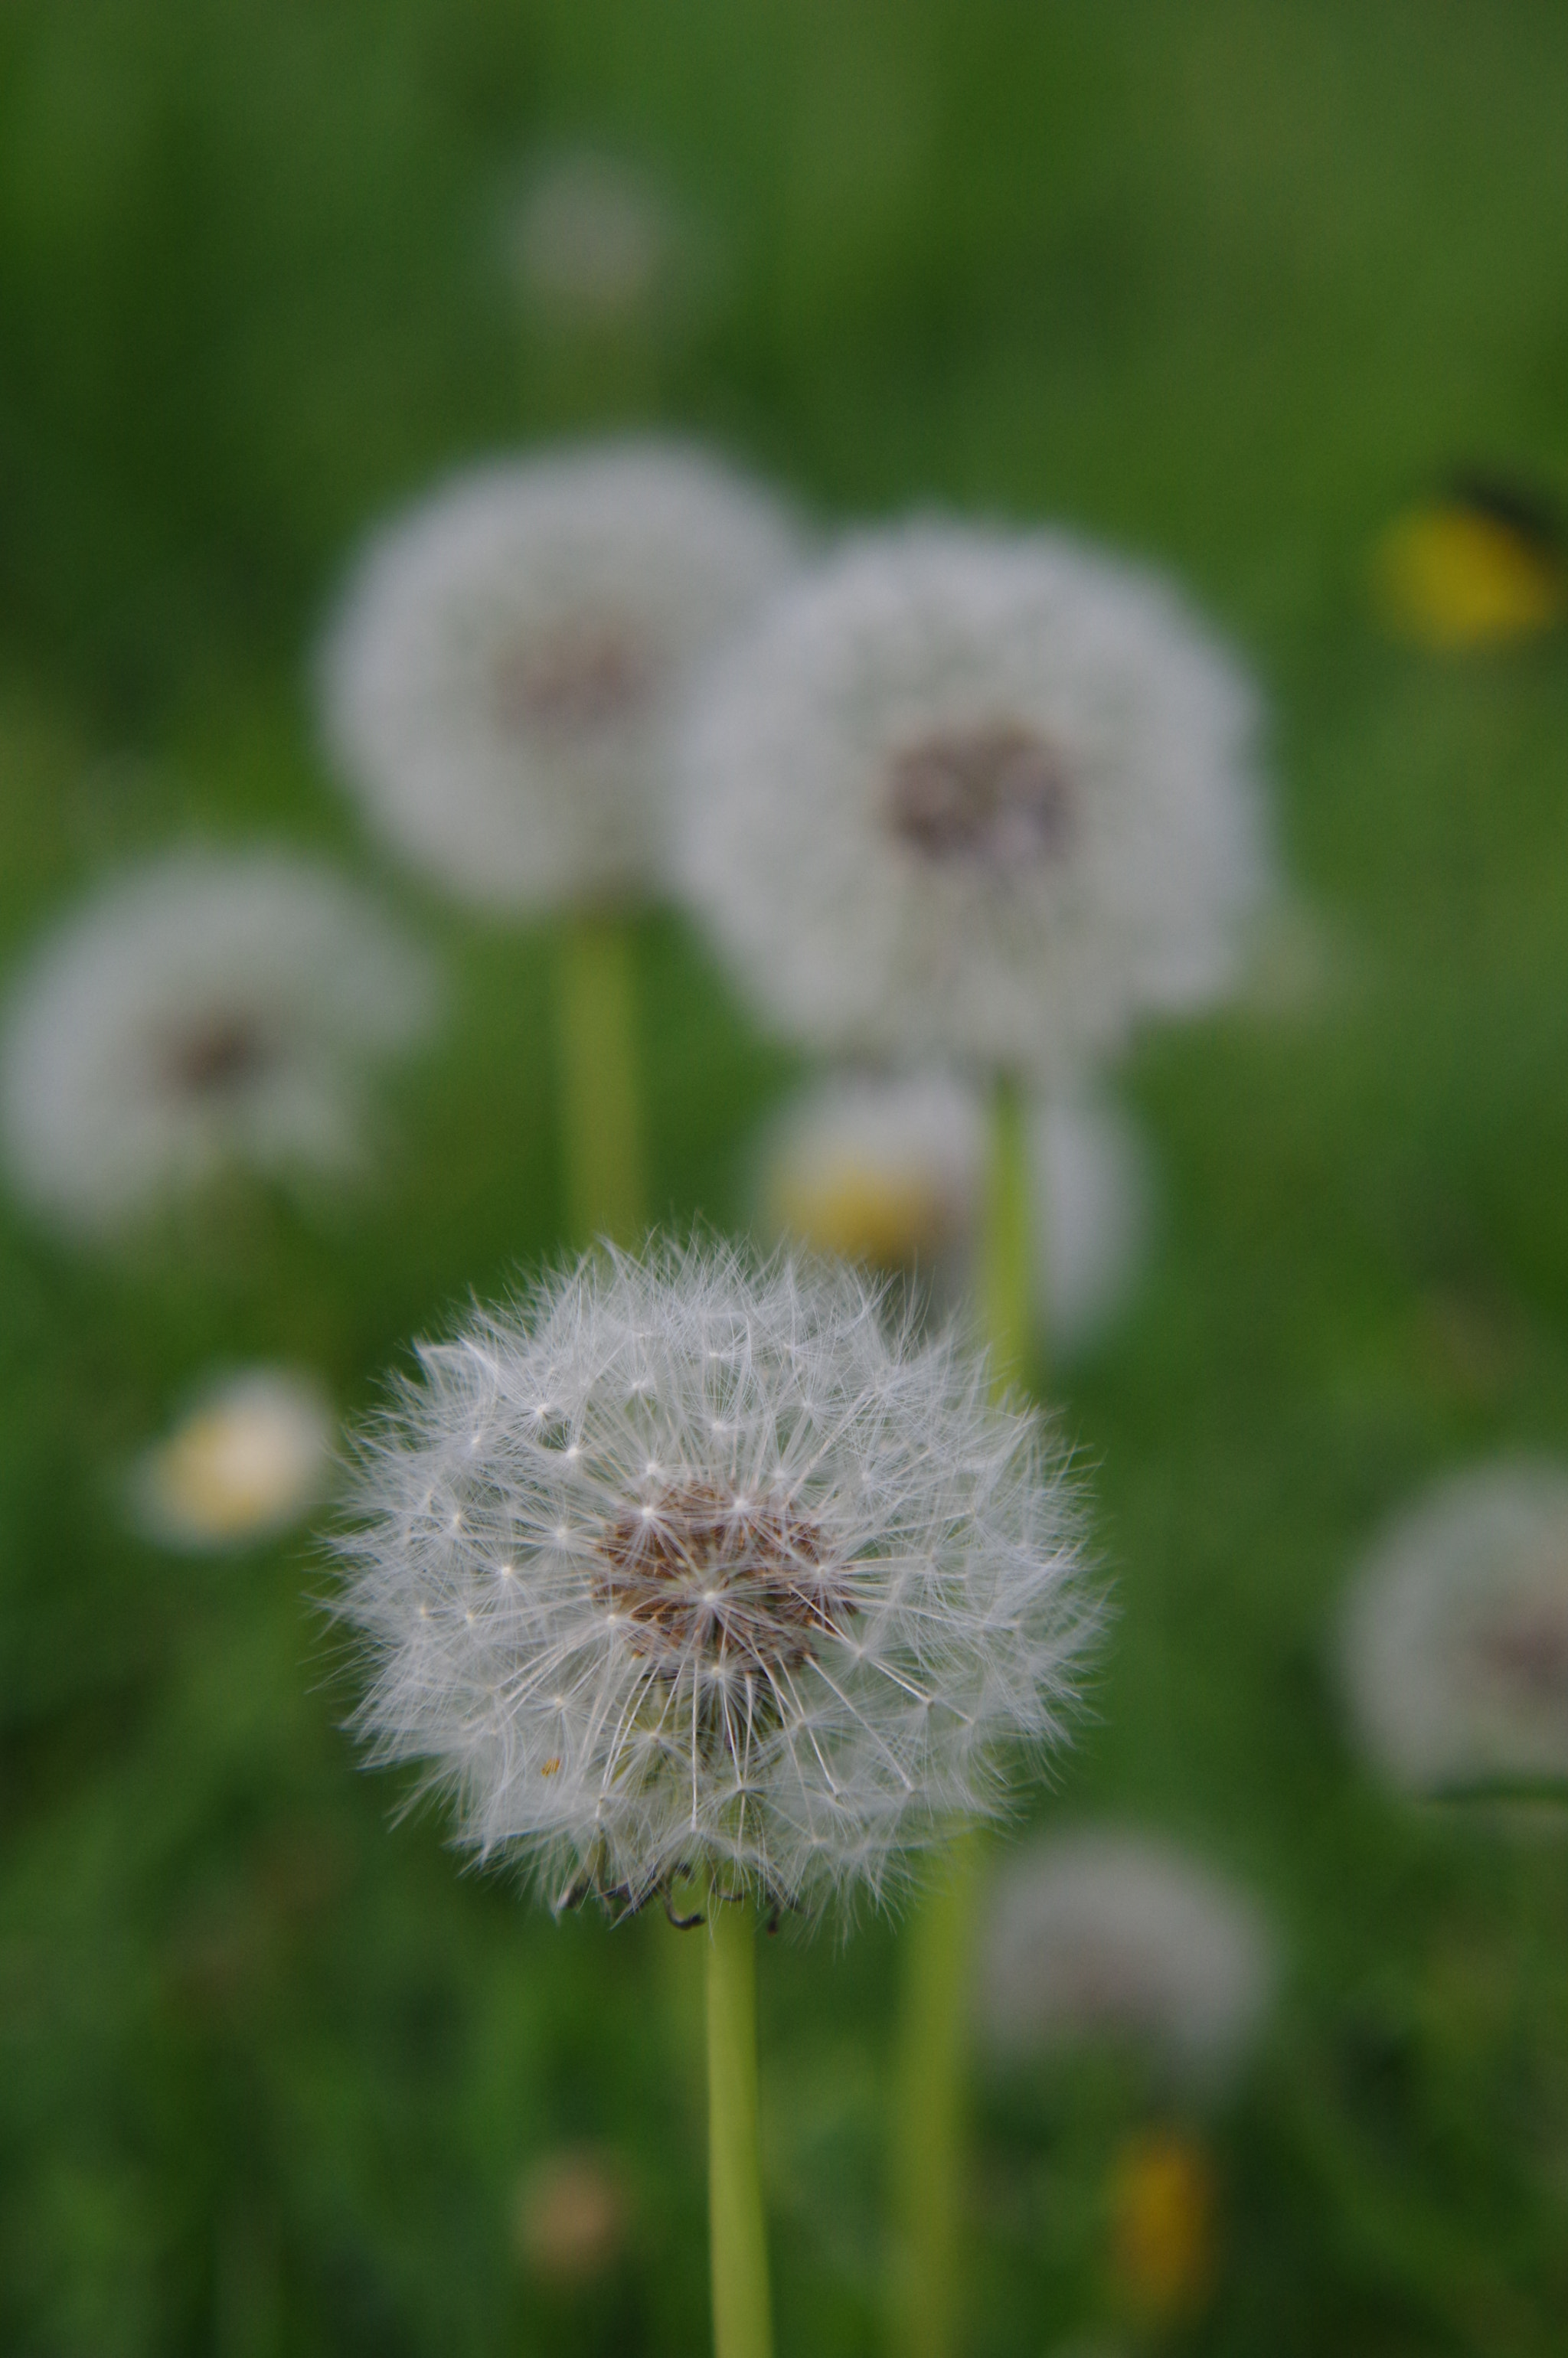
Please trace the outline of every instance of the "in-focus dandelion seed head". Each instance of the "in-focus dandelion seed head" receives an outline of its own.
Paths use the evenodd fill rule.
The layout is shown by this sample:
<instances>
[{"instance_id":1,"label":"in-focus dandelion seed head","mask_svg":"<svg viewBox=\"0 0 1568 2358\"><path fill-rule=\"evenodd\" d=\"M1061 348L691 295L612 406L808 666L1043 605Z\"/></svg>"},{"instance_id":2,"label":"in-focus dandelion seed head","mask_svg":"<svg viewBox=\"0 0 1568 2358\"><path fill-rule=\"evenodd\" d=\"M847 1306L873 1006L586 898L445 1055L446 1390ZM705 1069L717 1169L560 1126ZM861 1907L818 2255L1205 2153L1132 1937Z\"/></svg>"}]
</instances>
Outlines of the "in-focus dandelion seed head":
<instances>
[{"instance_id":1,"label":"in-focus dandelion seed head","mask_svg":"<svg viewBox=\"0 0 1568 2358\"><path fill-rule=\"evenodd\" d=\"M894 1882L907 1855L958 1819L999 1805L1006 1750L1058 1737L1096 1608L1083 1574L1078 1499L1055 1446L1034 1415L989 1402L984 1364L946 1338L926 1343L886 1322L877 1293L849 1271L702 1244L593 1258L421 1356L421 1373L363 1448L341 1611L367 1639L373 1673L361 1724L381 1757L422 1758L459 1799L462 1835L482 1855L535 1864L552 1900L588 1892L635 1905L688 1869L806 1908Z\"/></svg>"}]
</instances>

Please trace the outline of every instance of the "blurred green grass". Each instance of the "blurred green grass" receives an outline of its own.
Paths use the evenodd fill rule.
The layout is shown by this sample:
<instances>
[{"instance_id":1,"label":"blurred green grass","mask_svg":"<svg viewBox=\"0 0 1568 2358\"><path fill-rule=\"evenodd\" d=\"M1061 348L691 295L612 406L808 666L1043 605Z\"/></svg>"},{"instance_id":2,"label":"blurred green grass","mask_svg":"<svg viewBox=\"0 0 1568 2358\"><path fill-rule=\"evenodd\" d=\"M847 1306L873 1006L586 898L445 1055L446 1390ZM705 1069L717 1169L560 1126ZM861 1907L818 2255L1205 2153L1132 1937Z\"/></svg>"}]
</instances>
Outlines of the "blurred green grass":
<instances>
[{"instance_id":1,"label":"blurred green grass","mask_svg":"<svg viewBox=\"0 0 1568 2358\"><path fill-rule=\"evenodd\" d=\"M1280 2021L1245 2091L1210 2124L1226 2199L1220 2288L1180 2346L1227 2353L1549 2353L1568 2314L1568 1853L1554 1834L1407 1810L1372 1786L1346 1748L1325 1650L1345 1563L1379 1516L1435 1468L1504 1444L1561 1449L1568 1416L1568 665L1563 640L1443 667L1370 633L1361 572L1370 535L1435 468L1479 457L1568 484L1568 18L1543 0L1060 5L536 5L15 0L0 20L0 933L9 958L85 879L181 831L287 837L374 870L314 750L308 651L355 535L445 467L495 445L648 420L714 437L831 519L928 503L1067 521L1172 566L1249 651L1271 696L1281 844L1344 968L1322 1005L1271 1022L1246 1011L1144 1044L1123 1077L1156 1142L1165 1198L1157 1260L1131 1320L1069 1384L1064 1412L1093 1464L1120 1616L1078 1751L1031 1812L1118 1811L1193 1838L1265 1896L1290 1962ZM0 1206L0 2340L38 2358L140 2358L143 2353L685 2352L706 2344L701 2111L688 2006L694 1959L662 1925L556 1925L455 1866L429 1814L387 1827L395 1786L359 1775L338 1725L352 1691L312 1600L328 1575L308 1542L229 1561L168 1563L122 1532L115 1472L209 1362L256 1354L312 1361L355 1410L409 1337L558 1245L546 936L474 924L384 877L453 962L460 1001L443 1045L387 1098L388 1163L374 1196L313 1217L244 1185L117 1259L71 1255ZM769 1950L762 1991L782 2347L860 2353L876 2338L879 2118L896 1938L887 1925ZM986 2358L1046 2351L1104 2309L1100 2189L1149 2089L1089 2063L977 2099L969 2344ZM703 318L590 365L521 319L497 255L499 209L532 151L579 135L643 160L716 226L727 267ZM733 1220L748 1128L789 1076L679 924L641 927L655 1206ZM531 2287L511 2255L513 2189L532 2156L587 2136L625 2151L642 2204L633 2263L578 2302Z\"/></svg>"}]
</instances>

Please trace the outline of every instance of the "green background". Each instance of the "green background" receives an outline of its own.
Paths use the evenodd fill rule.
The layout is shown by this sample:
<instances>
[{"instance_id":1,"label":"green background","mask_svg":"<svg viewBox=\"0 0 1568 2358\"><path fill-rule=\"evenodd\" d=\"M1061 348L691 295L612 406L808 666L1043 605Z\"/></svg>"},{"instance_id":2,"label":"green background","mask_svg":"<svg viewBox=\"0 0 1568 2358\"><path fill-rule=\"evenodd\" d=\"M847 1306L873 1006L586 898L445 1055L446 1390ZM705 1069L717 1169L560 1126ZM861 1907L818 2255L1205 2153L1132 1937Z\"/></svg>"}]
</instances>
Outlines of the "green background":
<instances>
[{"instance_id":1,"label":"green background","mask_svg":"<svg viewBox=\"0 0 1568 2358\"><path fill-rule=\"evenodd\" d=\"M1379 640L1363 592L1370 539L1435 471L1477 459L1568 481L1568 16L1548 0L886 5L317 0L11 0L0 20L0 936L6 962L90 879L179 836L287 838L379 873L314 745L308 650L362 529L465 455L642 420L710 437L828 521L925 504L1068 522L1173 568L1251 657L1269 694L1281 852L1330 948L1331 988L1287 1017L1243 1010L1141 1043L1121 1078L1155 1145L1163 1206L1156 1255L1133 1314L1060 1391L1090 1462L1119 1615L1079 1745L1030 1816L1117 1814L1191 1840L1261 1896L1287 1969L1273 2026L1244 2084L1202 2120L1223 2184L1220 2281L1180 2346L1227 2353L1548 2353L1568 2331L1568 1857L1553 1826L1415 1810L1379 1790L1347 1746L1328 1655L1336 1595L1377 1521L1436 1471L1501 1447L1562 1448L1568 1402L1568 669L1563 638L1447 665ZM386 1091L384 1169L370 1197L308 1209L242 1180L118 1256L75 1254L0 1208L0 2342L31 2357L701 2350L707 2336L697 1957L660 1923L565 1922L459 1868L431 1812L389 1825L396 1781L361 1775L340 1727L354 1687L316 1602L330 1577L312 1539L236 1558L169 1561L124 1534L118 1471L215 1360L303 1359L356 1411L406 1342L560 1245L548 931L477 923L390 872L381 882L449 957L458 1001L442 1044ZM762 1959L763 2103L782 2351L860 2353L878 2340L882 2106L897 1928L775 1942ZM1119 2137L1175 2101L1124 2066L1088 2062L975 2094L965 2333L975 2358L1043 2353L1113 2318L1103 2190ZM646 165L713 231L720 259L707 302L667 328L586 347L521 317L497 227L531 154L581 136ZM748 1132L791 1077L682 923L653 914L639 928L653 1206L737 1220ZM590 2292L546 2293L513 2256L514 2187L537 2156L587 2136L620 2149L639 2197L632 2256Z\"/></svg>"}]
</instances>

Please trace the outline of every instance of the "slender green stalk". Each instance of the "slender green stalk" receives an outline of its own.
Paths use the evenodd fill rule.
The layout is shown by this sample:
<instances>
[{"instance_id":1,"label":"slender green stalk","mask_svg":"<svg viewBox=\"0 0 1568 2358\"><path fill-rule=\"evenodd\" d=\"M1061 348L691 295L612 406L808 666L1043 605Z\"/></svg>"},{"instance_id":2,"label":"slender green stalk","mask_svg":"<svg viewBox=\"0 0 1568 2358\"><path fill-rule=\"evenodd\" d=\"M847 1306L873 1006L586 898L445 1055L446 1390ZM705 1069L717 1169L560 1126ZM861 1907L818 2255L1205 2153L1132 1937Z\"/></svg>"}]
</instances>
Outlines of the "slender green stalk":
<instances>
[{"instance_id":1,"label":"slender green stalk","mask_svg":"<svg viewBox=\"0 0 1568 2358\"><path fill-rule=\"evenodd\" d=\"M1029 1357L1034 1293L1033 1261L1033 1213L1026 1111L1022 1092L1013 1079L999 1075L993 1086L988 1161L982 1214L979 1279L979 1307L992 1363L994 1386L999 1395L1022 1379Z\"/></svg>"},{"instance_id":2,"label":"slender green stalk","mask_svg":"<svg viewBox=\"0 0 1568 2358\"><path fill-rule=\"evenodd\" d=\"M726 1903L714 1892L708 1906L707 1993L709 2113L709 2199L714 2358L772 2358L772 2334L767 2258L759 2160L755 2002L755 1922L750 1902Z\"/></svg>"},{"instance_id":3,"label":"slender green stalk","mask_svg":"<svg viewBox=\"0 0 1568 2358\"><path fill-rule=\"evenodd\" d=\"M979 1865L979 1838L968 1833L952 1842L912 1918L905 1944L905 1976L896 2054L891 2180L896 2242L891 2346L897 2358L951 2358L957 2313L967 2015L973 1906ZM991 1358L993 1388L999 1397L1022 1378L1028 1361L1033 1303L1033 1224L1025 1108L1016 1082L1000 1076L994 1087L978 1278L979 1307Z\"/></svg>"},{"instance_id":4,"label":"slender green stalk","mask_svg":"<svg viewBox=\"0 0 1568 2358\"><path fill-rule=\"evenodd\" d=\"M627 923L613 914L593 912L569 921L561 936L557 973L562 1133L569 1231L579 1243L604 1237L627 1244L636 1240L645 1218L640 1129L633 945Z\"/></svg>"}]
</instances>

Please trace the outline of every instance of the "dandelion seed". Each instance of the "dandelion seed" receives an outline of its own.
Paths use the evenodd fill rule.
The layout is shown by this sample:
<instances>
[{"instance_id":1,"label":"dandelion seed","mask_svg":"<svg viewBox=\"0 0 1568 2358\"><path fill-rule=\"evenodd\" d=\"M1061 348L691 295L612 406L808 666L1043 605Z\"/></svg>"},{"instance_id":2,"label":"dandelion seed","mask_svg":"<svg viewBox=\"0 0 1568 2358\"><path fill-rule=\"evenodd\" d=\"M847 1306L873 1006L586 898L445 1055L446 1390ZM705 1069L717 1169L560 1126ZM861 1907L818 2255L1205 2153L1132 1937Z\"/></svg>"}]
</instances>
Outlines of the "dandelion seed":
<instances>
[{"instance_id":1,"label":"dandelion seed","mask_svg":"<svg viewBox=\"0 0 1568 2358\"><path fill-rule=\"evenodd\" d=\"M334 1422L324 1391L314 1378L285 1369L254 1368L210 1389L165 1439L143 1455L132 1480L134 1519L146 1535L168 1546L191 1550L222 1548L263 1538L287 1527L323 1498L330 1471Z\"/></svg>"},{"instance_id":2,"label":"dandelion seed","mask_svg":"<svg viewBox=\"0 0 1568 2358\"><path fill-rule=\"evenodd\" d=\"M673 725L693 676L795 566L798 542L792 524L768 495L694 449L630 441L600 449L487 465L460 478L382 530L364 553L326 646L321 678L327 739L369 822L407 859L461 895L500 908L643 897L665 872Z\"/></svg>"},{"instance_id":3,"label":"dandelion seed","mask_svg":"<svg viewBox=\"0 0 1568 2358\"><path fill-rule=\"evenodd\" d=\"M1183 2074L1209 2078L1234 2067L1259 2027L1272 1992L1271 1942L1254 1906L1206 1866L1167 1844L1132 1833L1086 1830L1033 1844L1004 1864L998 1875L982 1942L979 1991L979 2026L994 2055L1005 2060L1104 2039L1137 2041Z\"/></svg>"},{"instance_id":4,"label":"dandelion seed","mask_svg":"<svg viewBox=\"0 0 1568 2358\"><path fill-rule=\"evenodd\" d=\"M81 1234L108 1233L235 1164L264 1172L350 1173L362 1162L362 1067L418 1040L431 1029L439 997L434 966L363 894L322 869L280 854L185 850L109 882L41 944L12 985L0 1023L0 1141L14 1185L40 1213Z\"/></svg>"},{"instance_id":5,"label":"dandelion seed","mask_svg":"<svg viewBox=\"0 0 1568 2358\"><path fill-rule=\"evenodd\" d=\"M374 1672L361 1724L379 1758L424 1758L459 1801L462 1834L484 1855L535 1864L546 1888L636 1905L693 1868L791 1908L887 1887L914 1850L999 1804L1001 1747L1056 1738L1094 1613L1084 1594L1076 1500L1036 1418L989 1401L985 1367L954 1344L889 1332L868 1286L850 1274L704 1245L589 1260L510 1312L478 1321L483 1360L460 1340L422 1353L421 1372L362 1455L341 1612L368 1639ZM543 1368L580 1444L579 1549L557 1547L564 1470L524 1410ZM473 1555L434 1548L407 1513L435 1466L461 1492ZM438 1633L480 1595L481 1566L503 1553L517 1571L460 1648L413 1634L419 1606L429 1606ZM719 1347L730 1413L718 1431L706 1409ZM493 1438L477 1462L463 1445L476 1421ZM628 1393L629 1366L649 1372L648 1392ZM475 1706L493 1686L502 1708L487 1718Z\"/></svg>"},{"instance_id":6,"label":"dandelion seed","mask_svg":"<svg viewBox=\"0 0 1568 2358\"><path fill-rule=\"evenodd\" d=\"M1568 1778L1568 1468L1550 1462L1502 1461L1450 1476L1395 1519L1375 1545L1351 1586L1341 1624L1340 1659L1357 1728L1370 1756L1396 1782L1423 1793Z\"/></svg>"},{"instance_id":7,"label":"dandelion seed","mask_svg":"<svg viewBox=\"0 0 1568 2358\"><path fill-rule=\"evenodd\" d=\"M779 598L718 668L696 708L685 747L689 789L681 862L687 885L762 1006L789 1030L837 1054L957 1058L1057 1086L1120 1041L1139 1013L1203 1004L1232 979L1241 923L1263 892L1267 872L1260 792L1249 761L1255 698L1236 666L1159 583L1067 541L927 525L864 536Z\"/></svg>"}]
</instances>

